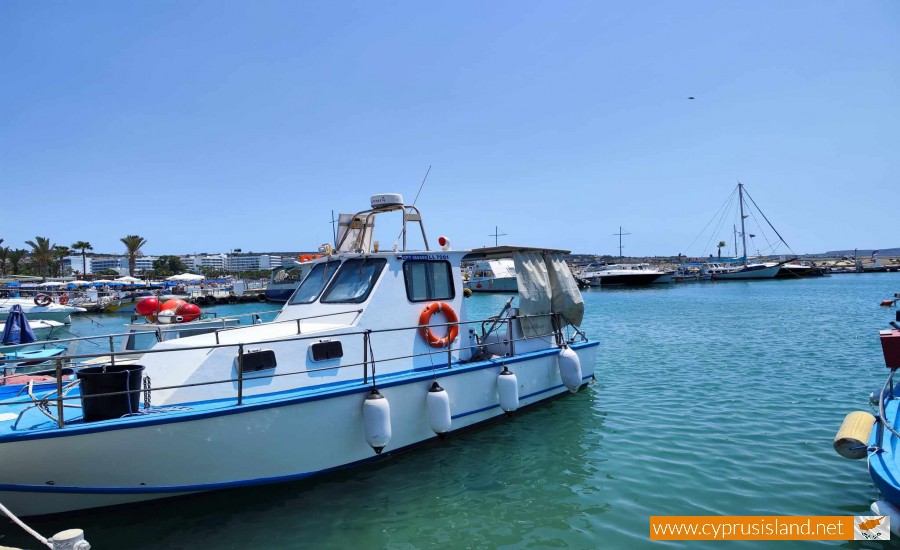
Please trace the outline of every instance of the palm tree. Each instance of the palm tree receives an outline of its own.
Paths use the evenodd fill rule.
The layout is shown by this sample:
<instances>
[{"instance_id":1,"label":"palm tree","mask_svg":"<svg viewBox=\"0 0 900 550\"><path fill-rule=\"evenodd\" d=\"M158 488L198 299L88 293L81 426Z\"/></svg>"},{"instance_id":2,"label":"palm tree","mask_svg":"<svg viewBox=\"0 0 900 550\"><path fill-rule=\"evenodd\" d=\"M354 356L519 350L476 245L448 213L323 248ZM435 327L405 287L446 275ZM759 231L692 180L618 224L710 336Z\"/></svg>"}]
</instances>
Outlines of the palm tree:
<instances>
[{"instance_id":1,"label":"palm tree","mask_svg":"<svg viewBox=\"0 0 900 550\"><path fill-rule=\"evenodd\" d=\"M19 275L19 265L22 259L27 255L28 251L25 249L14 249L9 252L9 260L14 275Z\"/></svg>"},{"instance_id":2,"label":"palm tree","mask_svg":"<svg viewBox=\"0 0 900 550\"><path fill-rule=\"evenodd\" d=\"M34 241L26 241L26 244L32 247L32 253L33 260L37 266L39 274L43 277L47 276L49 266L54 260L53 245L51 245L49 238L36 236Z\"/></svg>"},{"instance_id":3,"label":"palm tree","mask_svg":"<svg viewBox=\"0 0 900 550\"><path fill-rule=\"evenodd\" d=\"M727 245L725 241L720 241L717 246L718 250L718 258L721 259L721 249L727 246Z\"/></svg>"},{"instance_id":4,"label":"palm tree","mask_svg":"<svg viewBox=\"0 0 900 550\"><path fill-rule=\"evenodd\" d=\"M55 276L61 276L65 275L63 265L63 261L66 257L71 255L72 251L69 247L58 245L54 245L52 249L54 258L54 266Z\"/></svg>"},{"instance_id":5,"label":"palm tree","mask_svg":"<svg viewBox=\"0 0 900 550\"><path fill-rule=\"evenodd\" d=\"M129 235L120 239L122 243L126 246L126 255L128 256L129 270L129 275L133 277L135 270L136 257L141 255L141 247L147 243L146 239L137 235Z\"/></svg>"},{"instance_id":6,"label":"palm tree","mask_svg":"<svg viewBox=\"0 0 900 550\"><path fill-rule=\"evenodd\" d=\"M83 261L83 267L82 274L86 274L86 250L93 250L91 243L84 241L77 241L71 245L71 249L79 250L80 248Z\"/></svg>"},{"instance_id":7,"label":"palm tree","mask_svg":"<svg viewBox=\"0 0 900 550\"><path fill-rule=\"evenodd\" d=\"M6 265L8 261L8 257L10 252L10 247L0 247L0 274L6 274ZM2 239L0 239L0 242L2 242Z\"/></svg>"}]
</instances>

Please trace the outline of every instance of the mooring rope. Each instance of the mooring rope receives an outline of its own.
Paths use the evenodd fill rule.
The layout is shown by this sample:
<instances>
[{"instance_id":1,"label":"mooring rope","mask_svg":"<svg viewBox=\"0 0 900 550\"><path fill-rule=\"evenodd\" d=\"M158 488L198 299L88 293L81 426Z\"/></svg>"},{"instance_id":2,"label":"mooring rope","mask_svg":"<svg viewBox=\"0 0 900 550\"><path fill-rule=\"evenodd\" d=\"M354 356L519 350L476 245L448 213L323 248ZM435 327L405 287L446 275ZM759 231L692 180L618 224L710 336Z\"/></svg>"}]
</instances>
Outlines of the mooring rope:
<instances>
[{"instance_id":1,"label":"mooring rope","mask_svg":"<svg viewBox=\"0 0 900 550\"><path fill-rule=\"evenodd\" d=\"M0 503L0 510L15 523L38 540L49 548L53 548L52 543L47 539L32 529L18 518L13 513Z\"/></svg>"}]
</instances>

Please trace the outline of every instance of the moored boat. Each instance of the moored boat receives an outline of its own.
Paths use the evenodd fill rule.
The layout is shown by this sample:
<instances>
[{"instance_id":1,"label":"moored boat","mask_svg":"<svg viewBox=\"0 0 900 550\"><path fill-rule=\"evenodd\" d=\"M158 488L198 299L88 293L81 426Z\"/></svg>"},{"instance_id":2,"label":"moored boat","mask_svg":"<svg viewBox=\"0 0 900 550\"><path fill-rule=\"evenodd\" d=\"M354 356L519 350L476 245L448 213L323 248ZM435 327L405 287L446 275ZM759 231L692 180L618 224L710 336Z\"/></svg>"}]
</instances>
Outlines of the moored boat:
<instances>
[{"instance_id":1,"label":"moored boat","mask_svg":"<svg viewBox=\"0 0 900 550\"><path fill-rule=\"evenodd\" d=\"M498 258L494 259L476 261L469 266L469 277L464 282L464 287L474 292L480 293L485 292L516 293L518 289L515 267L512 258Z\"/></svg>"},{"instance_id":2,"label":"moored boat","mask_svg":"<svg viewBox=\"0 0 900 550\"><path fill-rule=\"evenodd\" d=\"M663 277L669 278L668 272L652 268L647 264L613 264L591 263L578 272L577 279L583 286L596 287L647 286L654 283Z\"/></svg>"},{"instance_id":3,"label":"moored boat","mask_svg":"<svg viewBox=\"0 0 900 550\"><path fill-rule=\"evenodd\" d=\"M440 249L430 248L419 211L396 195L375 195L370 208L352 215L325 257L313 261L312 269L273 322L226 328L161 342L141 353L140 365L109 365L78 373L79 386L35 397L48 407L39 410L23 399L0 402L0 501L20 515L46 514L222 489L298 479L375 460L378 456L406 449L581 389L592 379L598 343L579 330L584 304L560 250L498 247L456 252L442 236ZM507 303L497 316L485 319L468 317L460 269L463 260L483 260L512 254L519 283L518 304ZM395 251L380 252L373 246L374 218L389 211L402 213L402 240ZM417 250L407 247L407 225L419 223L423 247ZM93 377L102 377L122 389L95 393ZM64 406L80 399L85 409ZM114 363L124 354L110 354Z\"/></svg>"},{"instance_id":4,"label":"moored boat","mask_svg":"<svg viewBox=\"0 0 900 550\"><path fill-rule=\"evenodd\" d=\"M900 389L895 384L894 377L900 367L900 330L895 329L884 330L879 333L885 364L890 371L886 383L869 396L870 403L876 408L875 415L864 411L854 411L845 417L834 440L834 448L841 456L851 459L866 458L870 476L882 498L871 505L874 514L891 517L890 528L895 535L900 535L900 430Z\"/></svg>"},{"instance_id":5,"label":"moored boat","mask_svg":"<svg viewBox=\"0 0 900 550\"><path fill-rule=\"evenodd\" d=\"M779 264L780 268L775 278L799 278L823 276L829 274L826 268L822 266L817 266L808 262L798 262L794 260L788 262Z\"/></svg>"},{"instance_id":6,"label":"moored boat","mask_svg":"<svg viewBox=\"0 0 900 550\"><path fill-rule=\"evenodd\" d=\"M312 266L309 262L313 258L309 258L304 262L291 261L271 270L270 277L265 289L265 299L270 302L281 303L287 302L290 298Z\"/></svg>"},{"instance_id":7,"label":"moored boat","mask_svg":"<svg viewBox=\"0 0 900 550\"><path fill-rule=\"evenodd\" d=\"M82 313L86 311L85 309L80 307L54 303L51 297L47 294L39 294L32 298L4 298L0 299L0 318L5 318L9 313L11 309L14 305L20 305L29 319L30 320L43 320L54 321L66 324L71 323L71 315L75 313Z\"/></svg>"}]
</instances>

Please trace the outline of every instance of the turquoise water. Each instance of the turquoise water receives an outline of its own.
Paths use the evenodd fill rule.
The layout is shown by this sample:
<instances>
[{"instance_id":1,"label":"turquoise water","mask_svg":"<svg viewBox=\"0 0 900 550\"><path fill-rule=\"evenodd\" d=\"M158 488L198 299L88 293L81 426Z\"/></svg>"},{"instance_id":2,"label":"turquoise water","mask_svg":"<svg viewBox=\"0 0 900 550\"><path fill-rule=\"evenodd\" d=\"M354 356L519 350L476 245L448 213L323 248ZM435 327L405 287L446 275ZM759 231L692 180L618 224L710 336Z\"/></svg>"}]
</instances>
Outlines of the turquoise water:
<instances>
[{"instance_id":1,"label":"turquoise water","mask_svg":"<svg viewBox=\"0 0 900 550\"><path fill-rule=\"evenodd\" d=\"M634 290L592 290L584 293L587 313L583 328L601 343L596 368L598 380L585 391L518 414L500 423L356 470L336 473L309 481L224 492L32 522L45 536L74 525L84 529L95 548L301 548L433 548L631 548L649 546L649 515L864 515L876 494L862 461L848 461L835 454L830 443L844 415L854 409L868 410L867 395L887 378L876 333L894 319L894 312L877 304L900 290L900 274L870 274L799 280L686 284ZM72 325L72 332L98 331L124 322L126 315L94 316L103 328L82 319ZM467 303L475 311L495 314L506 297L477 295ZM12 525L1 543L37 547ZM218 313L261 310L265 304L216 307ZM699 543L654 543L688 548ZM728 543L756 548L762 543Z\"/></svg>"}]
</instances>

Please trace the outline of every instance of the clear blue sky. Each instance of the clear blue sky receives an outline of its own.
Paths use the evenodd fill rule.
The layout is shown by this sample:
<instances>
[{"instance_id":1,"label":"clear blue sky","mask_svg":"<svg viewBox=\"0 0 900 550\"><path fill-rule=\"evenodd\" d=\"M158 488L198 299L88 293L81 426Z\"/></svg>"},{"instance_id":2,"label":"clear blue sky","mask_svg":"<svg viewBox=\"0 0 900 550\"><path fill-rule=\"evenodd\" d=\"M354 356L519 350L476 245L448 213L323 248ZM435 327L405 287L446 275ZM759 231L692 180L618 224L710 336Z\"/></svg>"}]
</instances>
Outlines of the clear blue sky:
<instances>
[{"instance_id":1,"label":"clear blue sky","mask_svg":"<svg viewBox=\"0 0 900 550\"><path fill-rule=\"evenodd\" d=\"M136 233L148 239L148 254L312 249L330 239L330 213L363 210L374 192L401 192L411 201L428 166L434 166L419 201L431 239L448 234L456 249L492 244L495 224L508 235L500 243L562 247L579 252L616 253L618 226L626 228L626 255L709 254L706 236L692 242L741 179L795 252L900 246L897 217L900 158L900 2L798 1L594 2L391 2L51 1L7 0L0 4L0 237L15 248L39 234L61 245L87 239L98 252L122 252L120 237ZM732 240L730 228L713 239Z\"/></svg>"}]
</instances>

